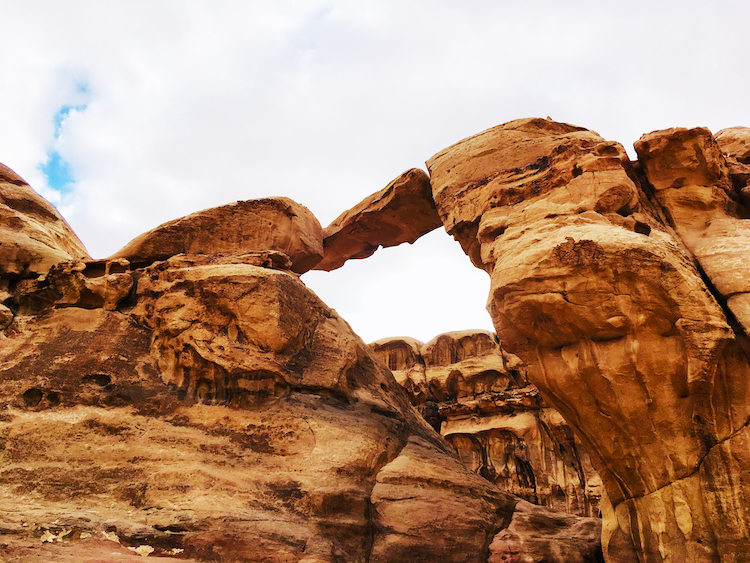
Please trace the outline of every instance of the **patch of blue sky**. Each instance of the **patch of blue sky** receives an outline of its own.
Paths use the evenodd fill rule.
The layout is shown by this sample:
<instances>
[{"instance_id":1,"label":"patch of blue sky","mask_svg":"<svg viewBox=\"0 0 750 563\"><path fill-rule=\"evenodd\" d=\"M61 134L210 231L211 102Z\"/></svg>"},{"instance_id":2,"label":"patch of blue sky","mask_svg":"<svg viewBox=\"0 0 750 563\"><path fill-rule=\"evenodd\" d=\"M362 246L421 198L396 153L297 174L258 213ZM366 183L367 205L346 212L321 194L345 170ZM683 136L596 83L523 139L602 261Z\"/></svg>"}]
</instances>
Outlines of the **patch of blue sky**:
<instances>
[{"instance_id":1,"label":"patch of blue sky","mask_svg":"<svg viewBox=\"0 0 750 563\"><path fill-rule=\"evenodd\" d=\"M76 82L75 87L75 97L80 103L74 103L63 105L54 116L54 136L55 142L52 149L47 152L47 160L37 167L46 176L48 186L62 195L70 194L75 187L75 183L70 164L61 156L56 147L71 112L82 112L86 110L88 104L83 101L88 97L90 87L84 82Z\"/></svg>"},{"instance_id":2,"label":"patch of blue sky","mask_svg":"<svg viewBox=\"0 0 750 563\"><path fill-rule=\"evenodd\" d=\"M48 186L54 190L59 192L63 195L66 195L73 191L75 181L71 172L70 166L60 155L57 151L52 151L47 154L47 161L37 168L47 177Z\"/></svg>"},{"instance_id":3,"label":"patch of blue sky","mask_svg":"<svg viewBox=\"0 0 750 563\"><path fill-rule=\"evenodd\" d=\"M70 114L71 111L81 112L85 110L87 106L87 104L72 106L74 105L66 105L62 106L60 110L56 113L54 118L55 128L54 137L58 139L62 131L63 124Z\"/></svg>"}]
</instances>

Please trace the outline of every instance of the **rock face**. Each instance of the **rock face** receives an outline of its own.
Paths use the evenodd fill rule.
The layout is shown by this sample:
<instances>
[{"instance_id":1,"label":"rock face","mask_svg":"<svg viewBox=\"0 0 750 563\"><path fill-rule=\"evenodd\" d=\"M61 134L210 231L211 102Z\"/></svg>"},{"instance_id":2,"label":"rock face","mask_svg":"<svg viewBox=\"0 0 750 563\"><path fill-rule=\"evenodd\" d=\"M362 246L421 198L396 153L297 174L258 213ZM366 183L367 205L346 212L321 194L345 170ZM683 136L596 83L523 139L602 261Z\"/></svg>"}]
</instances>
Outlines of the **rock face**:
<instances>
[{"instance_id":1,"label":"rock face","mask_svg":"<svg viewBox=\"0 0 750 563\"><path fill-rule=\"evenodd\" d=\"M412 169L405 172L382 190L372 195L350 210L345 212L324 230L324 245L325 257L314 269L330 271L339 268L349 259L365 258L373 254L380 246L387 247L396 246L406 242L413 243L419 237L443 225L432 201L430 180L426 173L419 169Z\"/></svg>"},{"instance_id":2,"label":"rock face","mask_svg":"<svg viewBox=\"0 0 750 563\"><path fill-rule=\"evenodd\" d=\"M89 255L81 242L63 218L51 204L39 196L23 179L10 169L0 163L0 278L16 280L26 278L31 278L44 274L57 262L74 259L88 259ZM4 289L0 285L0 292Z\"/></svg>"},{"instance_id":3,"label":"rock face","mask_svg":"<svg viewBox=\"0 0 750 563\"><path fill-rule=\"evenodd\" d=\"M537 389L528 382L523 365L517 357L503 351L493 333L476 330L447 333L438 336L425 345L413 339L385 338L370 344L378 358L390 368L399 383L408 391L410 399L430 424L443 435L458 453L464 465L508 492L539 505L581 516L598 517L602 483L591 464L588 454L559 414L545 404Z\"/></svg>"},{"instance_id":4,"label":"rock face","mask_svg":"<svg viewBox=\"0 0 750 563\"><path fill-rule=\"evenodd\" d=\"M489 557L510 557L516 545L496 539L513 522L518 500L464 467L450 446L415 412L402 388L348 325L304 286L290 266L289 256L271 248L237 254L181 254L137 268L124 259L58 262L46 275L8 285L4 300L14 311L0 336L0 558L9 561L103 562L138 561L149 555L168 561L216 562L385 563L400 561L486 562ZM597 519L566 519L546 512L532 523L512 525L513 538L540 544L539 553L562 553L570 545L565 531L588 530L578 549L587 562L597 561L590 548L600 533ZM563 563L561 556L536 560Z\"/></svg>"},{"instance_id":5,"label":"rock face","mask_svg":"<svg viewBox=\"0 0 750 563\"><path fill-rule=\"evenodd\" d=\"M635 145L647 179L655 191L655 197L665 211L668 219L718 293L722 302L741 325L746 334L750 332L750 271L747 265L747 257L750 252L750 223L741 196L744 186L733 185L722 147L736 155L736 160L750 162L750 131L725 130L721 146L706 128L659 130L643 136Z\"/></svg>"},{"instance_id":6,"label":"rock face","mask_svg":"<svg viewBox=\"0 0 750 563\"><path fill-rule=\"evenodd\" d=\"M301 274L307 271L320 261L323 255L321 226L313 214L305 207L286 197L242 201L202 211L165 223L133 240L110 258L124 258L135 265L143 266L181 254L227 255L270 250L284 253L291 259L291 271Z\"/></svg>"},{"instance_id":7,"label":"rock face","mask_svg":"<svg viewBox=\"0 0 750 563\"><path fill-rule=\"evenodd\" d=\"M491 274L490 312L504 348L523 359L530 380L578 433L605 485L603 547L607 561L750 561L749 516L744 499L750 496L746 475L750 366L741 346L744 335L732 330L722 309L685 249L692 248L717 291L740 296L745 288L737 281L750 278L747 267L731 259L735 248L727 239L729 221L715 209L727 210L730 186L716 143L702 132L668 132L641 139L639 153L645 156L642 166L657 195L651 203L622 147L577 127L537 119L516 121L492 129L447 148L428 161L436 205L448 232L454 235L475 264ZM692 239L715 229L724 246L701 255ZM670 224L662 221L661 202Z\"/></svg>"}]
</instances>

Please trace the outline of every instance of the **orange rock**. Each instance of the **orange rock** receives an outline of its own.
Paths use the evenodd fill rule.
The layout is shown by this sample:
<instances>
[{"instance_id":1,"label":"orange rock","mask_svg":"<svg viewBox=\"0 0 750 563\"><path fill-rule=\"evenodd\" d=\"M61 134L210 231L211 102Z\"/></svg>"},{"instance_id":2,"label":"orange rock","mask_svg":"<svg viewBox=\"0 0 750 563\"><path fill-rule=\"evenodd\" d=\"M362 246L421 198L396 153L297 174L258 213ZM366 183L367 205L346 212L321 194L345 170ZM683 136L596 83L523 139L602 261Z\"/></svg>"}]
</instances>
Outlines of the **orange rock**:
<instances>
[{"instance_id":1,"label":"orange rock","mask_svg":"<svg viewBox=\"0 0 750 563\"><path fill-rule=\"evenodd\" d=\"M240 256L179 255L147 267L115 272L124 262L67 263L45 279L54 290L48 295L40 285L23 295L45 305L17 315L5 330L0 355L0 430L4 442L0 454L0 512L4 514L0 540L0 555L11 560L109 563L149 555L167 560L269 562L402 561L429 556L448 563L485 562L490 538L510 520L516 500L467 470L445 442L414 412L402 389L349 327L286 269L274 269L274 256L259 254ZM134 289L110 311L92 283L114 275L129 279Z\"/></svg>"},{"instance_id":2,"label":"orange rock","mask_svg":"<svg viewBox=\"0 0 750 563\"><path fill-rule=\"evenodd\" d=\"M420 237L442 225L431 196L430 179L421 169L412 169L405 172L382 190L370 196L354 207L340 216L324 230L324 259L313 269L330 271L339 268L349 259L365 258L373 254L380 246L387 247L396 246L406 242L412 243Z\"/></svg>"},{"instance_id":3,"label":"orange rock","mask_svg":"<svg viewBox=\"0 0 750 563\"><path fill-rule=\"evenodd\" d=\"M605 485L603 548L608 561L622 560L617 553L635 553L641 561L731 561L750 550L748 540L734 527L721 525L722 517L745 523L745 509L730 499L747 496L739 462L714 472L705 464L750 421L749 363L720 306L683 249L691 248L720 293L743 291L746 268L731 251L745 243L728 240L742 231L732 216L731 185L721 151L707 132L680 130L653 134L640 141L641 166L655 190L656 206L648 200L622 147L579 128L542 120L519 120L489 130L446 149L428 161L436 205L448 231L457 238L474 263L492 275L489 309L503 347L523 359L530 380L578 433ZM707 494L722 477L734 483L728 496ZM675 229L660 223L660 203Z\"/></svg>"},{"instance_id":4,"label":"orange rock","mask_svg":"<svg viewBox=\"0 0 750 563\"><path fill-rule=\"evenodd\" d=\"M56 263L74 259L89 259L86 249L67 223L52 205L36 193L26 182L10 169L0 163L0 278L32 278L45 273Z\"/></svg>"},{"instance_id":5,"label":"orange rock","mask_svg":"<svg viewBox=\"0 0 750 563\"><path fill-rule=\"evenodd\" d=\"M635 145L648 180L655 188L655 195L681 239L692 253L724 302L745 331L750 334L750 270L746 259L750 250L750 225L737 202L739 195L734 191L722 148L745 159L750 153L750 130L738 129L725 130L721 147L706 128L672 129L654 132L643 136Z\"/></svg>"},{"instance_id":6,"label":"orange rock","mask_svg":"<svg viewBox=\"0 0 750 563\"><path fill-rule=\"evenodd\" d=\"M314 215L305 207L287 198L266 198L238 202L201 211L166 223L137 237L116 253L110 259L123 258L138 266L144 266L182 253L212 255L242 254L254 251L277 251L286 254L291 260L291 269L298 274L306 272L321 260L323 253L321 227Z\"/></svg>"},{"instance_id":7,"label":"orange rock","mask_svg":"<svg viewBox=\"0 0 750 563\"><path fill-rule=\"evenodd\" d=\"M370 344L376 354L392 371L427 421L449 441L467 467L495 484L502 490L543 506L581 516L598 516L601 493L601 480L593 468L588 454L559 414L543 402L536 388L529 384L522 364L517 357L502 350L494 334L480 329L440 334L425 345L408 338L385 338Z\"/></svg>"}]
</instances>

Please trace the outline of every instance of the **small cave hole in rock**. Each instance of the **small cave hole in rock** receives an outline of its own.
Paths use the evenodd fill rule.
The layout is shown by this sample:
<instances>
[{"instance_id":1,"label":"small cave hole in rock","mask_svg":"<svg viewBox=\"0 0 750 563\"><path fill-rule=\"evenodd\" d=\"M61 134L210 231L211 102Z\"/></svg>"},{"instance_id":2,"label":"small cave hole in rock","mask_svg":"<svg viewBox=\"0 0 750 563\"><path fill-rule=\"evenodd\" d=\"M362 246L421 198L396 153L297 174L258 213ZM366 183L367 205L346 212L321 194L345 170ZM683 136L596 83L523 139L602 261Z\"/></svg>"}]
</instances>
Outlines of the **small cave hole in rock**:
<instances>
[{"instance_id":1,"label":"small cave hole in rock","mask_svg":"<svg viewBox=\"0 0 750 563\"><path fill-rule=\"evenodd\" d=\"M36 388L31 388L24 392L22 396L24 402L27 407L33 407L38 405L41 401L43 394L41 390Z\"/></svg>"},{"instance_id":2,"label":"small cave hole in rock","mask_svg":"<svg viewBox=\"0 0 750 563\"><path fill-rule=\"evenodd\" d=\"M50 405L54 406L60 403L60 394L56 392L52 391L47 393L46 397Z\"/></svg>"},{"instance_id":3,"label":"small cave hole in rock","mask_svg":"<svg viewBox=\"0 0 750 563\"><path fill-rule=\"evenodd\" d=\"M647 236L650 235L651 229L652 228L648 225L637 220L634 227L634 231L637 233L642 234Z\"/></svg>"},{"instance_id":4,"label":"small cave hole in rock","mask_svg":"<svg viewBox=\"0 0 750 563\"><path fill-rule=\"evenodd\" d=\"M90 374L83 377L83 383L96 385L100 387L105 387L111 383L111 377L105 374L99 373L93 373L95 374Z\"/></svg>"},{"instance_id":5,"label":"small cave hole in rock","mask_svg":"<svg viewBox=\"0 0 750 563\"><path fill-rule=\"evenodd\" d=\"M83 275L88 278L92 278L99 277L105 275L106 269L106 262L102 261L96 261L87 263L83 272Z\"/></svg>"}]
</instances>

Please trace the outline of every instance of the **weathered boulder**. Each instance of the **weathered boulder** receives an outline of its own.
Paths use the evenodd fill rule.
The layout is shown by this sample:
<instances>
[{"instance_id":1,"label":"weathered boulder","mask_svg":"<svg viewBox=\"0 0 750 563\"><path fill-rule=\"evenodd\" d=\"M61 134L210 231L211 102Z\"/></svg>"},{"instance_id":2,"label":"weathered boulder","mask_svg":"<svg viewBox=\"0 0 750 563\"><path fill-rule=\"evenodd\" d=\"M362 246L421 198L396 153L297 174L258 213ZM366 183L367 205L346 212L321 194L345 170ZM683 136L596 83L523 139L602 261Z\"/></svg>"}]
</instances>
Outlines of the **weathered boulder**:
<instances>
[{"instance_id":1,"label":"weathered boulder","mask_svg":"<svg viewBox=\"0 0 750 563\"><path fill-rule=\"evenodd\" d=\"M503 351L493 333L481 330L467 330L442 334L417 348L418 341L401 337L382 339L370 344L378 358L389 366L425 419L449 441L467 467L495 484L501 489L539 505L581 516L598 517L602 484L585 449L559 414L545 403L534 386L529 384L522 362L515 356Z\"/></svg>"},{"instance_id":2,"label":"weathered boulder","mask_svg":"<svg viewBox=\"0 0 750 563\"><path fill-rule=\"evenodd\" d=\"M44 274L54 265L59 262L74 259L88 259L89 255L81 242L71 229L67 223L52 205L34 191L24 180L9 168L0 163L0 278L20 279L31 278Z\"/></svg>"},{"instance_id":3,"label":"weathered boulder","mask_svg":"<svg viewBox=\"0 0 750 563\"><path fill-rule=\"evenodd\" d=\"M291 259L291 270L301 275L316 265L323 257L322 228L313 214L305 207L288 198L280 197L241 201L201 211L163 224L137 237L116 253L109 259L123 258L137 266L146 266L154 262L167 259L178 254L230 255L259 251L275 251L284 253Z\"/></svg>"},{"instance_id":4,"label":"weathered boulder","mask_svg":"<svg viewBox=\"0 0 750 563\"><path fill-rule=\"evenodd\" d=\"M395 179L384 189L370 196L340 216L324 230L324 259L313 269L330 271L339 268L349 259L365 258L371 255L380 247L396 246L406 242L412 243L420 237L442 225L431 196L430 180L426 173L419 169L410 169Z\"/></svg>"},{"instance_id":5,"label":"weathered boulder","mask_svg":"<svg viewBox=\"0 0 750 563\"><path fill-rule=\"evenodd\" d=\"M623 148L579 127L536 119L510 122L453 145L428 160L436 205L448 232L458 239L474 264L491 274L490 312L504 348L522 358L530 380L578 433L605 485L603 549L608 562L621 560L617 552L637 554L641 563L669 561L750 561L750 543L740 530L747 529L747 509L735 499L748 497L747 485L741 475L745 453L726 454L729 443L741 445L750 415L750 366L722 310L684 249L689 243L680 241L645 195ZM709 141L675 149L689 162L676 184L667 164L641 164L658 192L677 193L682 187L695 185L704 209L714 209L730 187L720 159L700 161L701 150L712 145ZM717 260L718 281L731 285L735 279ZM689 212L678 206L671 214L676 231ZM707 223L711 219L700 214L694 221ZM672 147L668 138L657 146ZM734 262L741 273L748 268Z\"/></svg>"}]
</instances>

